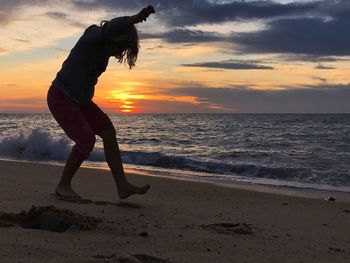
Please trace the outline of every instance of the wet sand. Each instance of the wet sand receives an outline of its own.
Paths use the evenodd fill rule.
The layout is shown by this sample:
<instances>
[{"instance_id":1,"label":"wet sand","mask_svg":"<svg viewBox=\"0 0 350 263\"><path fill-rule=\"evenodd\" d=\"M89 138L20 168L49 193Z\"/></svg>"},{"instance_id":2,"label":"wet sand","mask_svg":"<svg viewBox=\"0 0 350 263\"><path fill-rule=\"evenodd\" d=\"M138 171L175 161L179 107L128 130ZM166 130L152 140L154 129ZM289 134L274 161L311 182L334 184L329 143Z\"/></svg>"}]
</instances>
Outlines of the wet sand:
<instances>
[{"instance_id":1,"label":"wet sand","mask_svg":"<svg viewBox=\"0 0 350 263\"><path fill-rule=\"evenodd\" d=\"M334 201L325 201L321 194L312 198L260 191L239 187L229 188L216 185L132 174L128 174L129 181L139 185L150 183L152 188L145 196L135 196L123 201L118 200L113 180L108 171L96 169L80 169L73 183L74 189L85 198L80 202L68 202L59 199L52 194L61 172L62 166L16 162L0 161L0 262L180 262L341 262L350 262L350 203L338 199ZM72 224L59 229L63 231L52 231L51 224L61 224L62 220ZM36 229L27 228L34 225Z\"/></svg>"}]
</instances>

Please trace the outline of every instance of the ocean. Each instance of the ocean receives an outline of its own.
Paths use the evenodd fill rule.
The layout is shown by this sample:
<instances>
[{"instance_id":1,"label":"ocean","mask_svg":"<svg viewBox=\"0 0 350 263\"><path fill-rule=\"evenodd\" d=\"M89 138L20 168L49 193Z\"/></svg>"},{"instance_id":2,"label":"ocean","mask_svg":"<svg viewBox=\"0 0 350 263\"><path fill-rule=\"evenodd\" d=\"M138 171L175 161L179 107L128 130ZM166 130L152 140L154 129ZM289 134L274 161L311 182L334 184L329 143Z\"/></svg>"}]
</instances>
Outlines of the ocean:
<instances>
[{"instance_id":1,"label":"ocean","mask_svg":"<svg viewBox=\"0 0 350 263\"><path fill-rule=\"evenodd\" d=\"M240 182L244 183L342 191L350 192L350 114L133 114L109 114L117 130L117 136L123 159L126 168L143 171L151 175L165 176L198 181L208 181L229 184ZM66 136L50 114L12 114L2 113L0 117L0 159L63 164L68 155L73 144ZM96 167L107 168L101 139L97 137L95 148L85 165Z\"/></svg>"}]
</instances>

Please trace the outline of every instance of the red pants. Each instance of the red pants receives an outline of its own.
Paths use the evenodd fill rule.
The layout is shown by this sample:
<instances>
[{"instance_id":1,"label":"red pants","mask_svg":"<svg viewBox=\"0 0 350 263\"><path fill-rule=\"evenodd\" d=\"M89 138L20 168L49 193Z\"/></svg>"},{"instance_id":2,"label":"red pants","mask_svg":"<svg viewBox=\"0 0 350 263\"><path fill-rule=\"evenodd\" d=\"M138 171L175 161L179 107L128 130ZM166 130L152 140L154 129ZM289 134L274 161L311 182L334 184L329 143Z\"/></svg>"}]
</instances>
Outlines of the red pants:
<instances>
[{"instance_id":1,"label":"red pants","mask_svg":"<svg viewBox=\"0 0 350 263\"><path fill-rule=\"evenodd\" d=\"M80 105L65 95L58 89L52 86L51 86L48 92L47 101L49 109L57 122L71 140L75 142L72 150L79 154L84 159L88 158L94 147L95 141L95 135L100 135L101 132L113 125L108 116L92 101L87 104Z\"/></svg>"}]
</instances>

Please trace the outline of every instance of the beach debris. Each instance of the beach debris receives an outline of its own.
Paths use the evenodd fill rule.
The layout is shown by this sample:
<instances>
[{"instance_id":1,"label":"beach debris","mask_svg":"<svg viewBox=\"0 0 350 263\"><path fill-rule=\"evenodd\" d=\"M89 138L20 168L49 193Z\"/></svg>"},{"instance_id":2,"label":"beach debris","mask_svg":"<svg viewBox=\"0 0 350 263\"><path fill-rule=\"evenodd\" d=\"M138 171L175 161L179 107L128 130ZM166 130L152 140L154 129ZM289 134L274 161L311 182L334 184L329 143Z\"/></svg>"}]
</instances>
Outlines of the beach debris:
<instances>
[{"instance_id":1,"label":"beach debris","mask_svg":"<svg viewBox=\"0 0 350 263\"><path fill-rule=\"evenodd\" d=\"M67 209L59 209L53 206L40 207L32 206L30 210L21 212L17 214L11 213L0 213L0 221L18 225L24 228L37 229L45 230L55 232L64 232L71 227L75 227L81 230L88 230L95 229L97 225L101 220L93 217L80 215L73 212Z\"/></svg>"},{"instance_id":2,"label":"beach debris","mask_svg":"<svg viewBox=\"0 0 350 263\"><path fill-rule=\"evenodd\" d=\"M216 223L214 224L204 225L204 227L208 228L218 233L223 234L237 234L248 235L253 234L253 232L251 228L248 224L244 223Z\"/></svg>"},{"instance_id":3,"label":"beach debris","mask_svg":"<svg viewBox=\"0 0 350 263\"><path fill-rule=\"evenodd\" d=\"M282 203L282 205L286 206L290 205L286 202Z\"/></svg>"},{"instance_id":4,"label":"beach debris","mask_svg":"<svg viewBox=\"0 0 350 263\"><path fill-rule=\"evenodd\" d=\"M325 199L328 201L330 201L333 202L337 200L333 197L330 196Z\"/></svg>"},{"instance_id":5,"label":"beach debris","mask_svg":"<svg viewBox=\"0 0 350 263\"><path fill-rule=\"evenodd\" d=\"M345 213L350 213L350 210L346 209L342 211Z\"/></svg>"}]
</instances>

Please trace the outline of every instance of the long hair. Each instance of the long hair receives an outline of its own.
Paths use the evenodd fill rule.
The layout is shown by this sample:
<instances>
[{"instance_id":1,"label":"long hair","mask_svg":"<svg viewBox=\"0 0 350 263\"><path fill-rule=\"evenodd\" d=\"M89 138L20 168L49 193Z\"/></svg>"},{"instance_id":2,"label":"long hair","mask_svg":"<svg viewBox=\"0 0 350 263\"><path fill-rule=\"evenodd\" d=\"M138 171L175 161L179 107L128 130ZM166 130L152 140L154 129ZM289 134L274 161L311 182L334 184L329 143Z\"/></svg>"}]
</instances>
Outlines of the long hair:
<instances>
[{"instance_id":1,"label":"long hair","mask_svg":"<svg viewBox=\"0 0 350 263\"><path fill-rule=\"evenodd\" d=\"M123 50L120 54L116 56L118 63L121 63L128 64L130 70L134 67L137 60L140 46L139 41L138 33L136 27L133 25L131 25L127 33L126 32L127 38L127 39L119 41L115 41L117 42L112 41L107 44L111 45L122 46ZM101 22L101 25L104 29L108 24L109 22L105 20Z\"/></svg>"}]
</instances>

